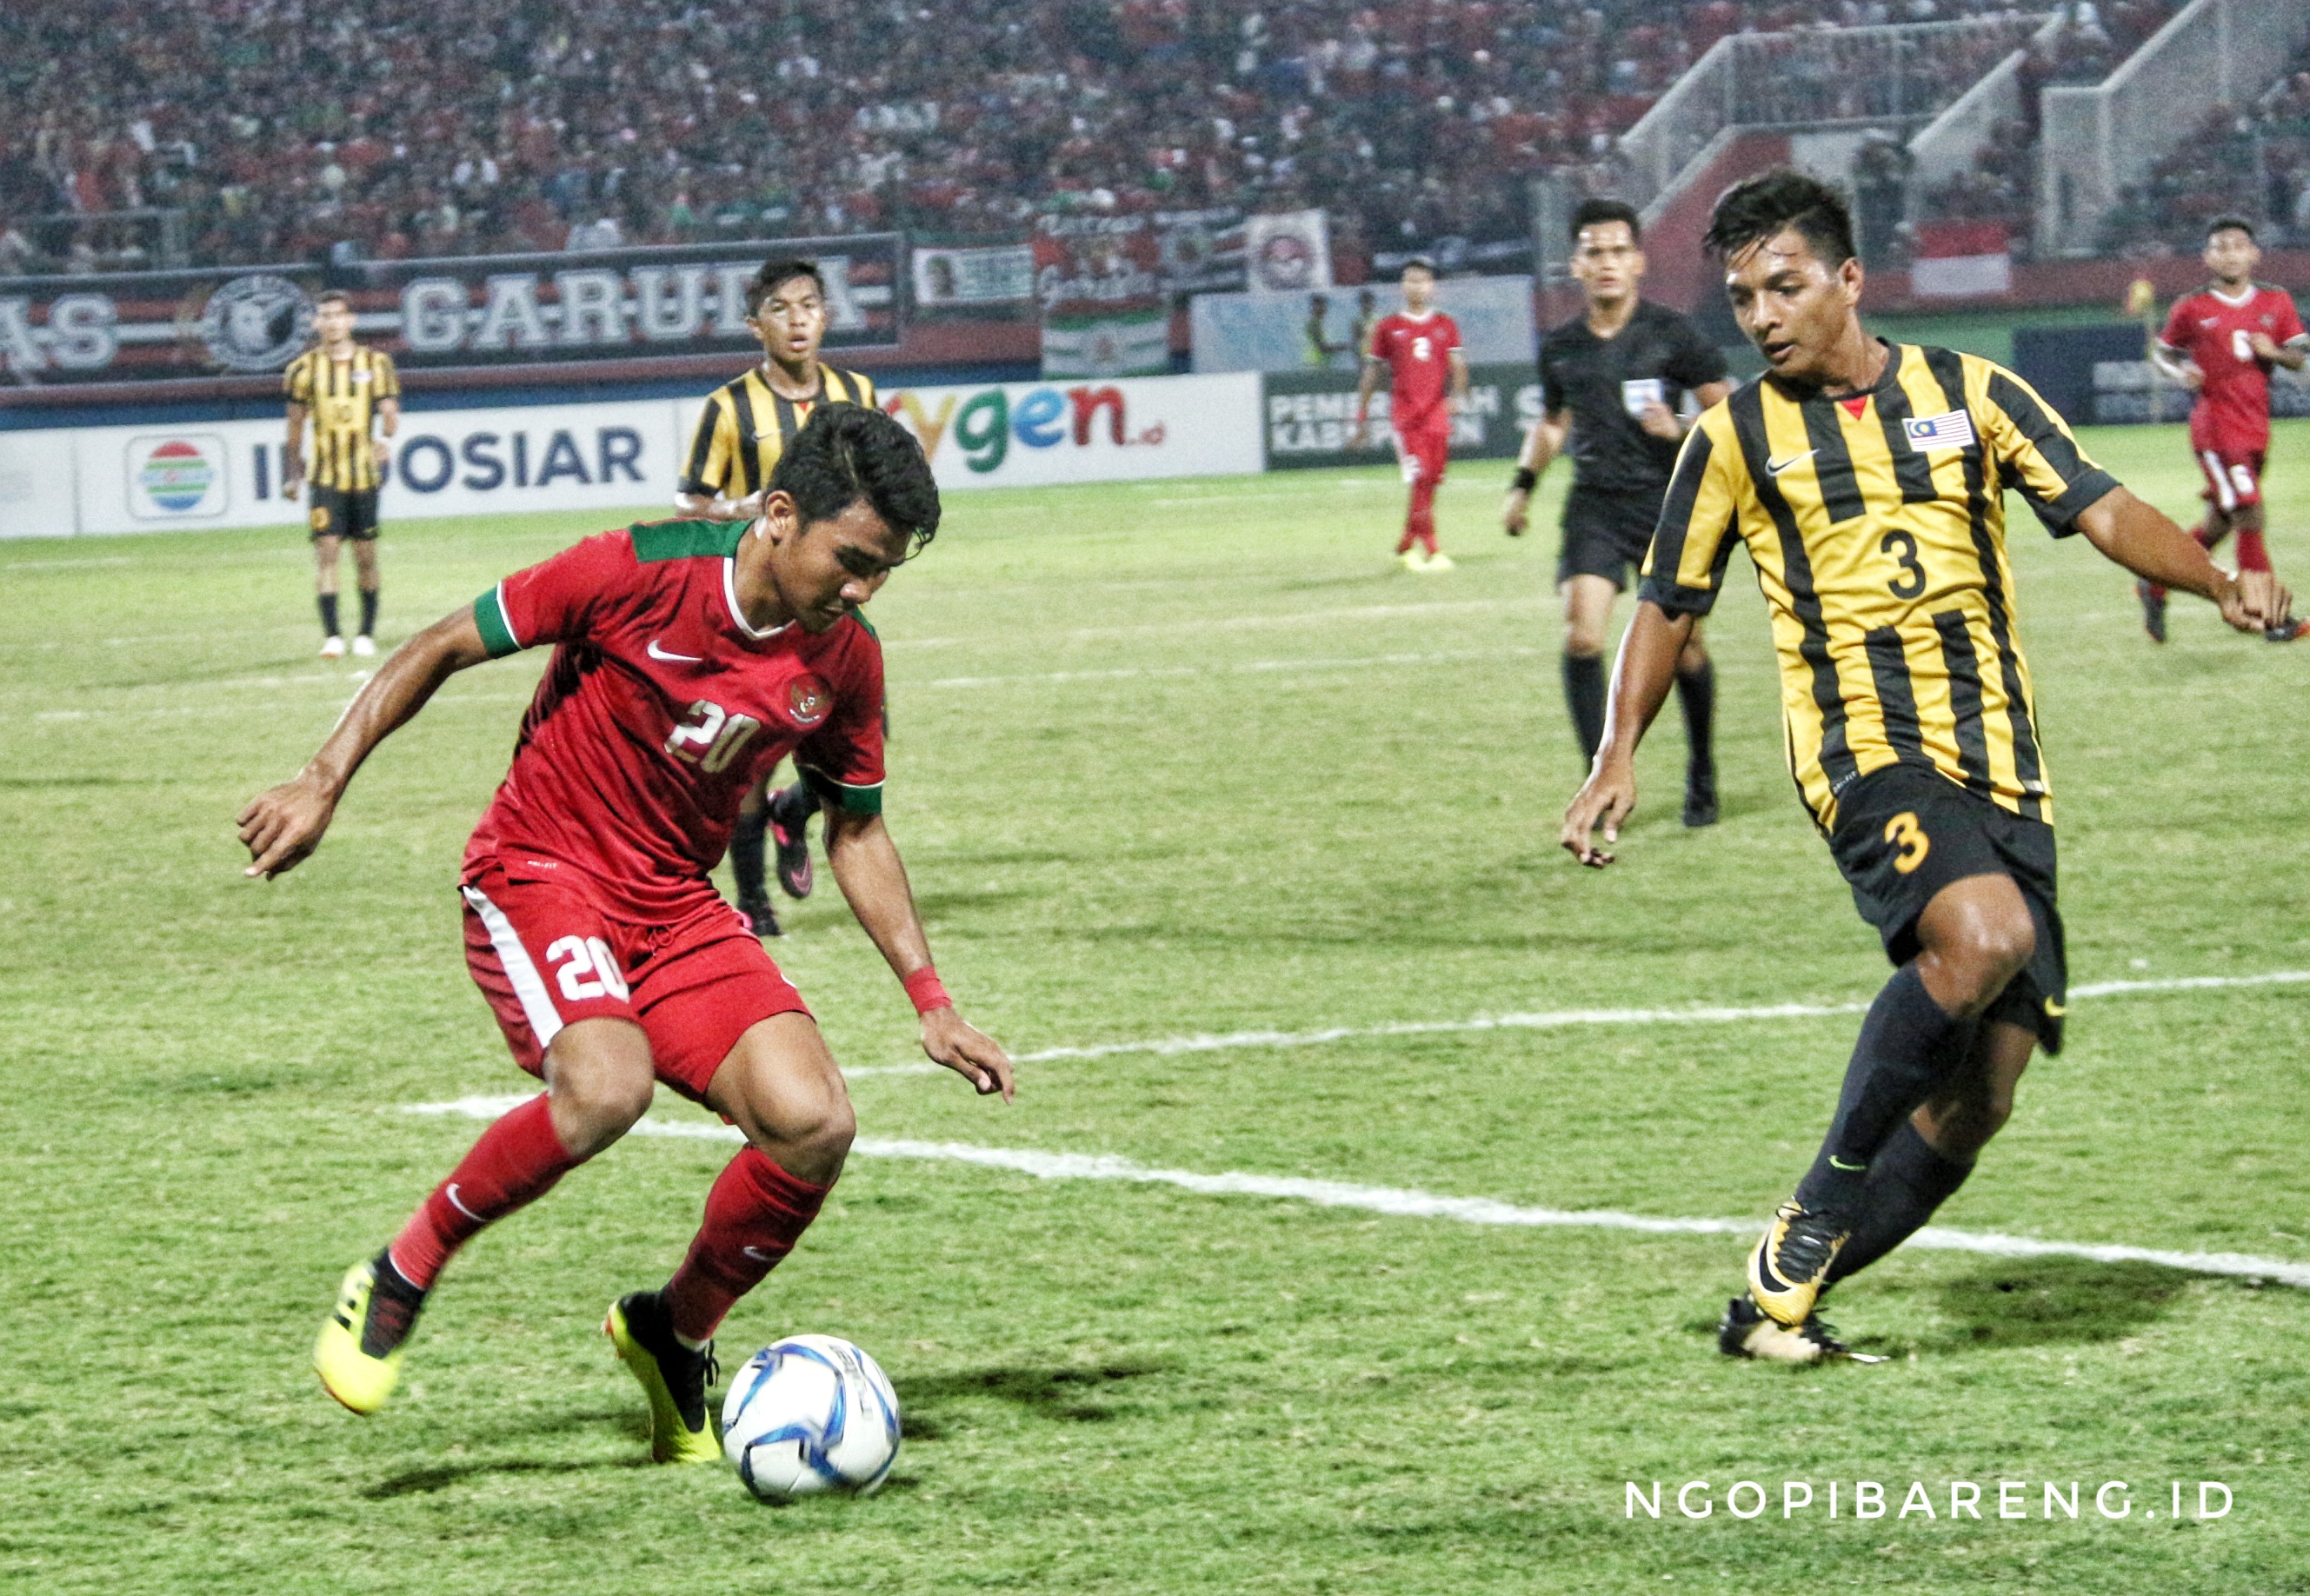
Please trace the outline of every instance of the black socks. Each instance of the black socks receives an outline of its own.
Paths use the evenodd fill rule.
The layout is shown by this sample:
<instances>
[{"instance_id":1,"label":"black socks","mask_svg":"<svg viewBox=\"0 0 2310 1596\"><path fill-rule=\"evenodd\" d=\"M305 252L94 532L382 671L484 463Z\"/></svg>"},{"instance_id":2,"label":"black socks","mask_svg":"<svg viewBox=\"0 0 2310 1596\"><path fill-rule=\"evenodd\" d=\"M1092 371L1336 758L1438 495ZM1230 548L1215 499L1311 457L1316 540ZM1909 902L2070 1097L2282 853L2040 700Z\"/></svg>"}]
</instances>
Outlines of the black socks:
<instances>
[{"instance_id":1,"label":"black socks","mask_svg":"<svg viewBox=\"0 0 2310 1596\"><path fill-rule=\"evenodd\" d=\"M1675 683L1688 741L1688 783L1713 785L1714 771L1712 745L1715 690L1713 663L1704 662L1696 672L1677 672Z\"/></svg>"},{"instance_id":2,"label":"black socks","mask_svg":"<svg viewBox=\"0 0 2310 1596\"><path fill-rule=\"evenodd\" d=\"M1607 679L1602 656L1565 654L1562 657L1562 674L1567 700L1585 763L1592 764L1603 738L1606 712Z\"/></svg>"},{"instance_id":3,"label":"black socks","mask_svg":"<svg viewBox=\"0 0 2310 1596\"><path fill-rule=\"evenodd\" d=\"M338 601L337 594L331 593L317 594L317 601L325 637L339 637Z\"/></svg>"},{"instance_id":4,"label":"black socks","mask_svg":"<svg viewBox=\"0 0 2310 1596\"><path fill-rule=\"evenodd\" d=\"M732 833L729 850L738 904L742 908L766 901L765 835L769 822L769 804L750 814L742 811Z\"/></svg>"},{"instance_id":5,"label":"black socks","mask_svg":"<svg viewBox=\"0 0 2310 1596\"><path fill-rule=\"evenodd\" d=\"M1974 1166L1954 1161L1933 1149L1910 1123L1899 1126L1871 1162L1851 1234L1832 1264L1828 1278L1832 1282L1859 1271L1900 1245L1923 1226L1968 1176Z\"/></svg>"},{"instance_id":6,"label":"black socks","mask_svg":"<svg viewBox=\"0 0 2310 1596\"><path fill-rule=\"evenodd\" d=\"M361 612L360 636L372 636L378 608L379 595L378 590L365 587L359 592Z\"/></svg>"},{"instance_id":7,"label":"black socks","mask_svg":"<svg viewBox=\"0 0 2310 1596\"><path fill-rule=\"evenodd\" d=\"M1913 962L1903 967L1880 991L1865 1017L1846 1073L1835 1117L1816 1161L1797 1189L1797 1200L1810 1209L1828 1208L1850 1215L1857 1214L1871 1164L1889 1139L1969 1051L1977 1022L1952 1018L1930 996Z\"/></svg>"}]
</instances>

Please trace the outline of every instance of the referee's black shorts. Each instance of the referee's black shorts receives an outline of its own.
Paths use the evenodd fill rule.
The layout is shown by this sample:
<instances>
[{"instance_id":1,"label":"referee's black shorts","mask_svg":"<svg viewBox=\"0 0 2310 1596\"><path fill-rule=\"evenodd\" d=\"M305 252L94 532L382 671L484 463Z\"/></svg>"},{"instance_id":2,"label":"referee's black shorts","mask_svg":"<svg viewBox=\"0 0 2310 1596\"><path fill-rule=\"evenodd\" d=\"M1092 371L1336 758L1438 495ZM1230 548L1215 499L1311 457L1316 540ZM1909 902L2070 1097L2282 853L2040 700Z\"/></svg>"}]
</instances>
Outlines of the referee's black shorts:
<instances>
[{"instance_id":1,"label":"referee's black shorts","mask_svg":"<svg viewBox=\"0 0 2310 1596\"><path fill-rule=\"evenodd\" d=\"M1559 586L1578 574L1600 577L1611 581L1617 591L1627 591L1631 569L1641 570L1660 512L1663 495L1657 492L1611 492L1583 488L1576 482L1566 499L1561 520L1562 538L1557 577Z\"/></svg>"},{"instance_id":2,"label":"referee's black shorts","mask_svg":"<svg viewBox=\"0 0 2310 1596\"><path fill-rule=\"evenodd\" d=\"M308 525L312 539L330 536L372 542L378 534L378 490L344 490L314 485L308 488L310 504Z\"/></svg>"},{"instance_id":3,"label":"referee's black shorts","mask_svg":"<svg viewBox=\"0 0 2310 1596\"><path fill-rule=\"evenodd\" d=\"M2033 1030L2049 1054L2061 1051L2066 989L2065 933L2057 906L2054 833L2050 824L2015 814L1933 770L1897 764L1860 776L1840 792L1830 848L1863 918L1879 932L1888 958L1898 967L1918 953L1917 923L1929 901L1944 887L1969 876L2002 874L2013 881L2028 906L2036 933L2032 958L1983 1016Z\"/></svg>"}]
</instances>

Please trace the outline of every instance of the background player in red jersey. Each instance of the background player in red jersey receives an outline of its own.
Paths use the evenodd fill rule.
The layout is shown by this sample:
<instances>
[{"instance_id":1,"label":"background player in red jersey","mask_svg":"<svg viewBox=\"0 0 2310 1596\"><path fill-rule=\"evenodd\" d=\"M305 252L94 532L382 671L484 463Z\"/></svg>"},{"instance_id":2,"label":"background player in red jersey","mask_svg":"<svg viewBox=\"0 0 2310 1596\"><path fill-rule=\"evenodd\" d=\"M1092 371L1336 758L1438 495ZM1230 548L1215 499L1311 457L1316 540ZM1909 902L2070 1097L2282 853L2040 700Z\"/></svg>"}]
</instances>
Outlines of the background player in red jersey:
<instances>
[{"instance_id":1,"label":"background player in red jersey","mask_svg":"<svg viewBox=\"0 0 2310 1596\"><path fill-rule=\"evenodd\" d=\"M1408 569L1433 571L1450 570L1453 562L1437 549L1433 516L1433 499L1447 467L1452 413L1466 402L1471 380L1455 323L1434 306L1437 277L1429 263L1416 259L1405 266L1400 278L1405 309L1381 319L1372 330L1359 389L1357 415L1349 447L1360 447L1368 430L1368 403L1385 369L1390 385L1390 414L1402 468L1411 493L1405 525L1396 552Z\"/></svg>"},{"instance_id":2,"label":"background player in red jersey","mask_svg":"<svg viewBox=\"0 0 2310 1596\"><path fill-rule=\"evenodd\" d=\"M781 456L755 522L673 521L602 533L513 577L410 640L365 687L313 760L293 779L258 796L239 817L251 875L278 876L315 850L354 770L455 672L537 644L558 646L524 724L510 770L469 843L462 871L467 962L519 1063L548 1089L493 1124L382 1251L348 1271L314 1356L329 1392L355 1412L374 1412L390 1394L412 1323L449 1255L482 1227L527 1204L634 1125L660 1080L725 1116L748 1141L715 1183L690 1253L662 1290L627 1295L612 1306L605 1329L649 1398L657 1460L703 1462L719 1454L703 1392L712 1378L710 1339L722 1316L795 1245L840 1172L855 1124L839 1072L803 1001L709 880L751 782L790 751L828 810L828 858L846 898L921 1013L924 1050L987 1093L1012 1093L1011 1064L1000 1046L959 1018L937 979L899 855L881 821L883 679L880 644L855 612L937 527L941 504L927 464L906 430L881 412L841 404L815 412Z\"/></svg>"},{"instance_id":3,"label":"background player in red jersey","mask_svg":"<svg viewBox=\"0 0 2310 1596\"><path fill-rule=\"evenodd\" d=\"M2299 371L2310 359L2310 339L2286 290L2252 281L2261 256L2250 221L2225 215L2210 222L2202 257L2216 281L2176 302L2148 356L2167 377L2197 395L2190 420L2191 447L2207 480L2208 516L2193 534L2210 551L2235 530L2240 570L2270 571L2261 483L2270 442L2270 380L2274 365ZM2146 582L2136 583L2149 633L2154 641L2165 641L2166 590ZM2289 642L2306 628L2289 617L2263 634L2272 642Z\"/></svg>"}]
</instances>

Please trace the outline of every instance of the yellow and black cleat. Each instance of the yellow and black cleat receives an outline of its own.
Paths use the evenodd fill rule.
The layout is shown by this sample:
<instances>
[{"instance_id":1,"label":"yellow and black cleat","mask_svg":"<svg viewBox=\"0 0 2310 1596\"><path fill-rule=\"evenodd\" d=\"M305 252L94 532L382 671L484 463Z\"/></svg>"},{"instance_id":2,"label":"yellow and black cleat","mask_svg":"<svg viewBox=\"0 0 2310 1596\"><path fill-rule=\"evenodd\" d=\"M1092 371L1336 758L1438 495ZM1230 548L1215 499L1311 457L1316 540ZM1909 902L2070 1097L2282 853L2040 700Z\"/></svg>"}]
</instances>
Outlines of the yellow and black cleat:
<instances>
[{"instance_id":1,"label":"yellow and black cleat","mask_svg":"<svg viewBox=\"0 0 2310 1596\"><path fill-rule=\"evenodd\" d=\"M705 1389L719 1376L710 1345L693 1353L674 1336L659 1293L645 1292L624 1296L610 1307L604 1327L620 1357L642 1386L652 1411L652 1458L659 1462L701 1463L719 1461L723 1452L705 1399Z\"/></svg>"},{"instance_id":2,"label":"yellow and black cleat","mask_svg":"<svg viewBox=\"0 0 2310 1596\"><path fill-rule=\"evenodd\" d=\"M406 1341L426 1294L394 1273L387 1253L352 1264L342 1280L338 1298L316 1342L312 1362L327 1392L356 1414L371 1415L383 1406L396 1384Z\"/></svg>"},{"instance_id":3,"label":"yellow and black cleat","mask_svg":"<svg viewBox=\"0 0 2310 1596\"><path fill-rule=\"evenodd\" d=\"M1750 1298L1764 1314L1785 1327L1800 1328L1811 1317L1818 1296L1828 1281L1829 1268L1850 1234L1846 1223L1828 1210L1810 1210L1793 1200L1783 1204L1750 1256L1748 1272Z\"/></svg>"}]
</instances>

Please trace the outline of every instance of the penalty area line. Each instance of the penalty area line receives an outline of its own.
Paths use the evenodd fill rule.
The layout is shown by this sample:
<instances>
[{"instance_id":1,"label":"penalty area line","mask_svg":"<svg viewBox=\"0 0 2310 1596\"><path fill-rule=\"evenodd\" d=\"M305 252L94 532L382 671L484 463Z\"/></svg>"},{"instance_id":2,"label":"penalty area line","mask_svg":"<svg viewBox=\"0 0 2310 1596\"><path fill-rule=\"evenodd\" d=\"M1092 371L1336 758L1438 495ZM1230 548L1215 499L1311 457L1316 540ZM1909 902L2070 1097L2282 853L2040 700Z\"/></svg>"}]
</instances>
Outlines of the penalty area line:
<instances>
[{"instance_id":1,"label":"penalty area line","mask_svg":"<svg viewBox=\"0 0 2310 1596\"><path fill-rule=\"evenodd\" d=\"M1124 1158L897 1139L859 1138L850 1151L865 1158L955 1163L1020 1173L1043 1181L1089 1180L1168 1186L1204 1195L1260 1197L1402 1218L1444 1219L1463 1224L1502 1227L1603 1229L1660 1235L1754 1235L1761 1222L1753 1219L1663 1218L1607 1210L1567 1210L1345 1182L1233 1172L1210 1174L1151 1167ZM2310 1265L2232 1253L2195 1252L2062 1241L1927 1227L1908 1239L1906 1246L2013 1258L2068 1257L2103 1262L2141 1262L2195 1273L2265 1279L2310 1288ZM632 1127L635 1135L735 1144L743 1140L734 1125L645 1117ZM529 1099L526 1096L473 1097L449 1102L404 1106L405 1114L492 1120Z\"/></svg>"}]
</instances>

